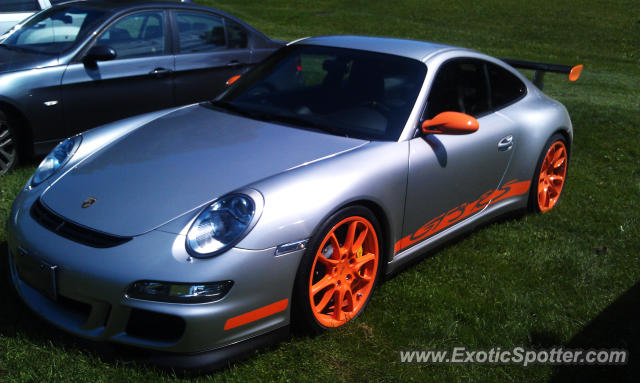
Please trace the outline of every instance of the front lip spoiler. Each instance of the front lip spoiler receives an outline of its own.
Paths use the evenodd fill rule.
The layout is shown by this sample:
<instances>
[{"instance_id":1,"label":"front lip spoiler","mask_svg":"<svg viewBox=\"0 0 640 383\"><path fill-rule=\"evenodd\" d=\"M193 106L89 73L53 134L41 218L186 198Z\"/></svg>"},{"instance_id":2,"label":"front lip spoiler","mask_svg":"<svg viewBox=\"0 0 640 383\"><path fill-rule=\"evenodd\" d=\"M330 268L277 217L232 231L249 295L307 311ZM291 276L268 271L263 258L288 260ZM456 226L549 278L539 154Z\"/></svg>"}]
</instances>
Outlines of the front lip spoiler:
<instances>
[{"instance_id":1,"label":"front lip spoiler","mask_svg":"<svg viewBox=\"0 0 640 383\"><path fill-rule=\"evenodd\" d=\"M121 356L128 357L139 362L158 366L159 368L171 369L178 373L195 374L203 374L215 371L228 366L233 362L248 358L255 351L264 347L282 342L290 337L290 326L286 325L270 332L229 345L208 351L184 354L142 349L130 346L118 346L118 348L123 347L130 351Z\"/></svg>"}]
</instances>

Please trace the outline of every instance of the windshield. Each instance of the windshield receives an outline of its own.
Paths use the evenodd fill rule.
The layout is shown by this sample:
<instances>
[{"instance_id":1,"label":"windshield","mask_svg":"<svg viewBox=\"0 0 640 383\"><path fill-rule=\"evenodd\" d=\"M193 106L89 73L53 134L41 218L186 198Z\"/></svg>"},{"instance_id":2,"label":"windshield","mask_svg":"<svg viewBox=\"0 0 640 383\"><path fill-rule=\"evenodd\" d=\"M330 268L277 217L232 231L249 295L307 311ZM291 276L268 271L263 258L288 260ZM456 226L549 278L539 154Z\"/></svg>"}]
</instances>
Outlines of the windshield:
<instances>
[{"instance_id":1,"label":"windshield","mask_svg":"<svg viewBox=\"0 0 640 383\"><path fill-rule=\"evenodd\" d=\"M427 71L425 64L417 60L392 55L342 48L306 45L293 45L281 49L241 78L228 90L212 102L213 106L260 120L288 123L297 126L320 130L333 134L364 139L393 141L398 139L413 107Z\"/></svg>"},{"instance_id":2,"label":"windshield","mask_svg":"<svg viewBox=\"0 0 640 383\"><path fill-rule=\"evenodd\" d=\"M61 6L48 9L37 14L31 18L22 26L18 26L2 41L2 45L12 48L33 52L55 55L63 53L74 46L84 38L94 27L100 21L104 18L106 12L101 10L74 6Z\"/></svg>"}]
</instances>

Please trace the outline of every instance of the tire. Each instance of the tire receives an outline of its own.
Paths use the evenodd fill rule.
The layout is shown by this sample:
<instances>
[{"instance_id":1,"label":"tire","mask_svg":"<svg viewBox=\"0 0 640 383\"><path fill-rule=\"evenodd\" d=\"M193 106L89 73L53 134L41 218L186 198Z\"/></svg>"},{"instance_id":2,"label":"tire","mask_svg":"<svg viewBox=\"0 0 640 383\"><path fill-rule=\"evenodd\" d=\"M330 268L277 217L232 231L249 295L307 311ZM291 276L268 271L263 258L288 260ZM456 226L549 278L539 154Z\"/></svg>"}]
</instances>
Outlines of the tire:
<instances>
[{"instance_id":1,"label":"tire","mask_svg":"<svg viewBox=\"0 0 640 383\"><path fill-rule=\"evenodd\" d=\"M547 212L557 206L563 191L566 179L569 162L569 153L566 139L561 134L557 133L550 137L540 155L532 181L529 199L529 209L534 212Z\"/></svg>"},{"instance_id":2,"label":"tire","mask_svg":"<svg viewBox=\"0 0 640 383\"><path fill-rule=\"evenodd\" d=\"M17 165L19 158L19 154L15 124L3 111L0 111L0 175L2 175L13 169Z\"/></svg>"},{"instance_id":3,"label":"tire","mask_svg":"<svg viewBox=\"0 0 640 383\"><path fill-rule=\"evenodd\" d=\"M380 278L384 258L380 226L374 214L369 210L360 206L352 206L343 209L332 215L321 225L312 238L298 269L293 292L293 310L292 323L295 330L316 334L330 328L339 327L358 317L366 307ZM350 251L346 249L345 242L351 230L354 230L352 246ZM335 251L336 247L340 248L339 252Z\"/></svg>"}]
</instances>

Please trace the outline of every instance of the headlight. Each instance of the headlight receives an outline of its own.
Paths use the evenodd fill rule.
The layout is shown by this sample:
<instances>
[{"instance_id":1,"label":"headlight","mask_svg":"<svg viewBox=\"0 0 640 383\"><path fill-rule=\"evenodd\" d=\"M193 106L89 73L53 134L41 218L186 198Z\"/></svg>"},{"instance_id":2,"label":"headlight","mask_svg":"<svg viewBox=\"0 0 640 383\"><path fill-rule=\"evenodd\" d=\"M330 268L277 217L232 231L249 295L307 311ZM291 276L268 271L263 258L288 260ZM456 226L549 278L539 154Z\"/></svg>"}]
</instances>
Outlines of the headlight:
<instances>
[{"instance_id":1,"label":"headlight","mask_svg":"<svg viewBox=\"0 0 640 383\"><path fill-rule=\"evenodd\" d=\"M81 142L81 136L77 135L77 136L72 137L65 140L56 146L49 155L44 158L36 170L31 181L32 186L36 186L46 180L65 164L74 154Z\"/></svg>"},{"instance_id":2,"label":"headlight","mask_svg":"<svg viewBox=\"0 0 640 383\"><path fill-rule=\"evenodd\" d=\"M210 205L199 215L187 233L186 244L188 250L194 257L209 257L221 253L237 243L247 233L255 213L255 203L249 196L242 194L232 194L221 198Z\"/></svg>"}]
</instances>

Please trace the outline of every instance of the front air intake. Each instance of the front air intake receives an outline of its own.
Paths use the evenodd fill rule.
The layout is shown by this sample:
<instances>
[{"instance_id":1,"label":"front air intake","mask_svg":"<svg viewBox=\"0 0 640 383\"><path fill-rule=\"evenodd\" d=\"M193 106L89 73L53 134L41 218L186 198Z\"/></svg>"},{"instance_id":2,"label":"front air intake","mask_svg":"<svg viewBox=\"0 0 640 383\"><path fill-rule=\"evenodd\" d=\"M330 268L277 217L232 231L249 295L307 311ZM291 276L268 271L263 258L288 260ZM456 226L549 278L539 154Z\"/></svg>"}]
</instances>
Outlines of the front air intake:
<instances>
[{"instance_id":1,"label":"front air intake","mask_svg":"<svg viewBox=\"0 0 640 383\"><path fill-rule=\"evenodd\" d=\"M39 199L33 205L30 211L31 217L47 229L61 236L76 242L95 248L105 248L114 247L130 241L133 237L123 237L106 234L75 224L60 217L43 205Z\"/></svg>"}]
</instances>

